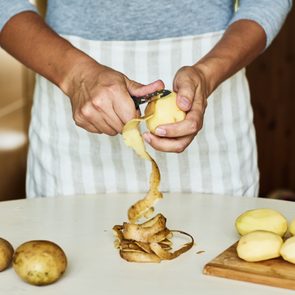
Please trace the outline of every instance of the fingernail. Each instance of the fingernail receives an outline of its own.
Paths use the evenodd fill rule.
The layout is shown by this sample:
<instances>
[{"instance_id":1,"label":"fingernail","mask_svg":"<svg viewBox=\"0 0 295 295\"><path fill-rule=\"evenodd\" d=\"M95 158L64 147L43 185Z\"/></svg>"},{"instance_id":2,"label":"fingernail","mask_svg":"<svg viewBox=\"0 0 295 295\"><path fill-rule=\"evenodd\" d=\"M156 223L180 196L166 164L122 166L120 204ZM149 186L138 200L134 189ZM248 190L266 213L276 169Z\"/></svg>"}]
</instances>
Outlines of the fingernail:
<instances>
[{"instance_id":1,"label":"fingernail","mask_svg":"<svg viewBox=\"0 0 295 295\"><path fill-rule=\"evenodd\" d=\"M151 139L148 133L144 133L143 136L144 140L148 143L152 142L151 141Z\"/></svg>"},{"instance_id":2,"label":"fingernail","mask_svg":"<svg viewBox=\"0 0 295 295\"><path fill-rule=\"evenodd\" d=\"M166 130L161 128L156 128L155 133L156 135L161 136L165 136L166 134Z\"/></svg>"},{"instance_id":3,"label":"fingernail","mask_svg":"<svg viewBox=\"0 0 295 295\"><path fill-rule=\"evenodd\" d=\"M186 99L188 98L182 97L181 96L180 101L181 106L185 107L186 108L190 107L190 100Z\"/></svg>"}]
</instances>

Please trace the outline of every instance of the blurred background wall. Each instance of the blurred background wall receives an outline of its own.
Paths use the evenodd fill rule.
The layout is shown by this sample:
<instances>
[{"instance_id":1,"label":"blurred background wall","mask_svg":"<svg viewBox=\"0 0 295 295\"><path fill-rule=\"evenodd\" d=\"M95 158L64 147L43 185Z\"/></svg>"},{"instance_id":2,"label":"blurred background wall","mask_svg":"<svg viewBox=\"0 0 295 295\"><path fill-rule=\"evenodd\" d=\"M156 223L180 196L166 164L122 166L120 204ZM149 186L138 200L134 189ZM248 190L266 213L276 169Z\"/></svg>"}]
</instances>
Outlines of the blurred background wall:
<instances>
[{"instance_id":1,"label":"blurred background wall","mask_svg":"<svg viewBox=\"0 0 295 295\"><path fill-rule=\"evenodd\" d=\"M251 65L247 68L247 74L249 79L252 98L252 103L254 111L254 120L257 136L259 163L261 173L260 188L260 194L264 196L271 194L274 198L279 189L286 198L295 199L294 193L295 189L295 80L295 9L294 6L283 28L269 49L262 55Z\"/></svg>"},{"instance_id":2,"label":"blurred background wall","mask_svg":"<svg viewBox=\"0 0 295 295\"><path fill-rule=\"evenodd\" d=\"M19 198L24 196L25 173L26 165L27 143L27 136L26 138L29 118L29 102L25 96L23 84L23 79L24 71L22 66L15 60L3 51L1 49L0 54L0 200L7 199Z\"/></svg>"},{"instance_id":3,"label":"blurred background wall","mask_svg":"<svg viewBox=\"0 0 295 295\"><path fill-rule=\"evenodd\" d=\"M295 190L295 125L293 121L295 117L295 66L294 62L295 56L295 14L293 9L279 35L270 48L253 63L247 70L252 97L252 103L254 110L254 118L257 134L259 165L261 174L260 189L260 196L282 197L293 198L291 192ZM0 49L0 201L25 197L25 177L27 146L27 136L34 80L33 73L26 69L6 53ZM45 1L40 0L37 4L43 13Z\"/></svg>"}]
</instances>

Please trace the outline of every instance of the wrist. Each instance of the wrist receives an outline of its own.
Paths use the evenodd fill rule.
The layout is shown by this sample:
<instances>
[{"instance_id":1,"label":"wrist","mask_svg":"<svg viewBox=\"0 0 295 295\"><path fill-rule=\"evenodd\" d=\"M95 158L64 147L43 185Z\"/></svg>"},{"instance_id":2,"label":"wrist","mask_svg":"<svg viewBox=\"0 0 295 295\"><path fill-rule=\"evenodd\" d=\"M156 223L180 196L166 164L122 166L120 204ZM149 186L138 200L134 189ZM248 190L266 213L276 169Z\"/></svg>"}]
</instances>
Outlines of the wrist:
<instances>
[{"instance_id":1,"label":"wrist","mask_svg":"<svg viewBox=\"0 0 295 295\"><path fill-rule=\"evenodd\" d=\"M87 55L79 50L73 46L72 50L69 50L66 55L63 64L63 72L62 79L57 83L58 87L68 96L71 97L75 91L77 85L81 85L83 81L85 81L90 69L95 65L95 66L99 65L97 62Z\"/></svg>"},{"instance_id":2,"label":"wrist","mask_svg":"<svg viewBox=\"0 0 295 295\"><path fill-rule=\"evenodd\" d=\"M247 20L241 20L231 24L220 40L209 53L193 66L204 73L210 88L210 92L214 91L222 82L250 63L262 52L265 47L266 37L265 33L262 27L254 22Z\"/></svg>"},{"instance_id":3,"label":"wrist","mask_svg":"<svg viewBox=\"0 0 295 295\"><path fill-rule=\"evenodd\" d=\"M222 59L217 57L212 56L214 57L205 57L196 63L193 67L202 72L206 80L209 94L211 94L219 85L223 81L227 78L227 73L229 72L228 67L228 63L226 63L226 59Z\"/></svg>"}]
</instances>

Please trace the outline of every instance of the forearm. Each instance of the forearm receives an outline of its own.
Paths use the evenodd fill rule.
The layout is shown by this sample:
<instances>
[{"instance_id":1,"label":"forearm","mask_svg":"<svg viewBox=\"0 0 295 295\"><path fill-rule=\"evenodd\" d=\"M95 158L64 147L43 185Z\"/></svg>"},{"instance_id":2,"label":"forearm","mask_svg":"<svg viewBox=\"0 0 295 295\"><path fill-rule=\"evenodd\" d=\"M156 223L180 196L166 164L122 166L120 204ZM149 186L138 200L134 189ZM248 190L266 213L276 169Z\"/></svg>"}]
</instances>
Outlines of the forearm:
<instances>
[{"instance_id":1,"label":"forearm","mask_svg":"<svg viewBox=\"0 0 295 295\"><path fill-rule=\"evenodd\" d=\"M250 63L264 50L266 42L266 36L264 30L255 22L246 20L242 20L232 24L227 30L222 38L210 52L193 66L202 71L208 83L209 93L212 93L218 86L222 82Z\"/></svg>"},{"instance_id":2,"label":"forearm","mask_svg":"<svg viewBox=\"0 0 295 295\"><path fill-rule=\"evenodd\" d=\"M58 86L66 93L69 91L69 85L65 82L68 78L76 65L92 59L74 47L66 40L62 38L48 27L40 16L33 12L23 12L10 19L6 24L0 34L0 45L9 53L21 62L27 66L48 79Z\"/></svg>"}]
</instances>

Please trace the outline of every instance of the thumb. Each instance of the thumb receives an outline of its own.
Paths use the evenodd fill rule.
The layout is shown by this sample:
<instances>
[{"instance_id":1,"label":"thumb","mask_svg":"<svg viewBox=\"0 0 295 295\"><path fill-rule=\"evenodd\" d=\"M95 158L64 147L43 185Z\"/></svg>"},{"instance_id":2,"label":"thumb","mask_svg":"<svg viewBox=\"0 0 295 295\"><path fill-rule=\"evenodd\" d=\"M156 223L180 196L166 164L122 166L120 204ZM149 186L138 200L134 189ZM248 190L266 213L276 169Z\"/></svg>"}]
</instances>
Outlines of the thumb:
<instances>
[{"instance_id":1,"label":"thumb","mask_svg":"<svg viewBox=\"0 0 295 295\"><path fill-rule=\"evenodd\" d=\"M165 88L163 81L159 80L157 80L149 84L145 85L144 85L132 80L128 80L126 81L128 92L133 96L143 96L154 92Z\"/></svg>"},{"instance_id":2,"label":"thumb","mask_svg":"<svg viewBox=\"0 0 295 295\"><path fill-rule=\"evenodd\" d=\"M195 94L195 90L192 84L187 82L184 82L180 84L182 85L176 88L178 88L177 90L175 89L177 93L177 97L176 99L178 107L182 110L186 112L190 110L192 106L192 103L194 99Z\"/></svg>"}]
</instances>

